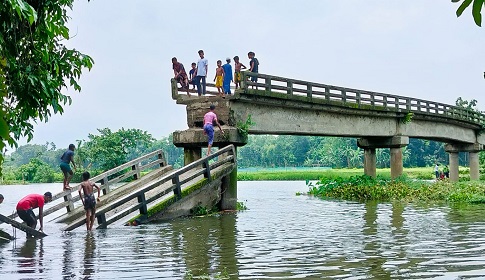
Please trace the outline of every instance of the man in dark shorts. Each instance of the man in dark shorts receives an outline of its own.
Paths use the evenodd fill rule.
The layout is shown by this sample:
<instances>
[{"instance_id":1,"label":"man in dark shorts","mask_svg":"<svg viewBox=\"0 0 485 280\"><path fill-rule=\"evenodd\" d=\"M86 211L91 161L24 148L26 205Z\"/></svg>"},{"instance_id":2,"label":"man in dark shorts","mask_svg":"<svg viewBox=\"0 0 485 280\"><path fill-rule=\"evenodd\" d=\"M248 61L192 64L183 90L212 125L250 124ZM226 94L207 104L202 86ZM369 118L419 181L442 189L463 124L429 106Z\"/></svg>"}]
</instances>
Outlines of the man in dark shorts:
<instances>
[{"instance_id":1,"label":"man in dark shorts","mask_svg":"<svg viewBox=\"0 0 485 280\"><path fill-rule=\"evenodd\" d=\"M4 197L1 193L0 196L0 204L3 203Z\"/></svg>"},{"instance_id":2,"label":"man in dark shorts","mask_svg":"<svg viewBox=\"0 0 485 280\"><path fill-rule=\"evenodd\" d=\"M90 181L90 173L86 171L82 175L82 179L83 181L80 186L78 192L82 202L86 211L86 226L88 231L92 230L94 223L95 214L96 206L96 200L94 195L93 188L97 188L98 196L97 201L100 201L100 189L97 185ZM82 195L81 190L84 192L84 196Z\"/></svg>"},{"instance_id":3,"label":"man in dark shorts","mask_svg":"<svg viewBox=\"0 0 485 280\"><path fill-rule=\"evenodd\" d=\"M49 202L52 200L52 196L51 192L47 192L43 195L37 194L31 194L26 196L19 201L16 208L18 216L31 228L35 229L37 224L37 219L33 211L34 208L39 208L39 216L40 226L39 231L43 231L43 208L44 204Z\"/></svg>"},{"instance_id":4,"label":"man in dark shorts","mask_svg":"<svg viewBox=\"0 0 485 280\"><path fill-rule=\"evenodd\" d=\"M74 144L70 144L68 149L61 157L61 159L60 168L63 173L64 177L63 184L63 190L69 190L70 188L69 183L72 178L73 174L73 170L71 168L70 164L72 161L73 167L74 168L76 168L74 161L74 154L75 146Z\"/></svg>"}]
</instances>

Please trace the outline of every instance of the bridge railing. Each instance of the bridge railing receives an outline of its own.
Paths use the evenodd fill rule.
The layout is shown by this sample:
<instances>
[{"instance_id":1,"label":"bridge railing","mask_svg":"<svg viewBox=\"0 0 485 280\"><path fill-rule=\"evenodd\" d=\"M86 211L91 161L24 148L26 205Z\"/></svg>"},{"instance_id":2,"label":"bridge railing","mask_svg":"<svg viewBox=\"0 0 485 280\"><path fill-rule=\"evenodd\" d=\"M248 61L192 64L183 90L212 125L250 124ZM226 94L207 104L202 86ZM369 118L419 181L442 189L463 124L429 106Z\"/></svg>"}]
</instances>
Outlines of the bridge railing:
<instances>
[{"instance_id":1,"label":"bridge railing","mask_svg":"<svg viewBox=\"0 0 485 280\"><path fill-rule=\"evenodd\" d=\"M91 178L91 181L99 184L102 194L105 195L110 192L110 188L114 184L122 182L130 178L136 180L141 178L141 172L155 167L159 168L167 165L164 153L162 150L157 150L121 165ZM53 195L52 200L47 206L52 206L43 210L44 217L57 211L65 207L68 213L74 210L74 203L81 199L77 193L80 183L68 190ZM15 213L7 217L12 219L16 218L17 214Z\"/></svg>"},{"instance_id":2,"label":"bridge railing","mask_svg":"<svg viewBox=\"0 0 485 280\"><path fill-rule=\"evenodd\" d=\"M180 88L180 85L176 80L172 78L171 81L172 95L172 99L177 100L178 97L186 95L187 91ZM219 94L217 88L214 83L206 83L206 94L215 96ZM193 89L192 90L193 85L190 85L189 93L192 95L197 95L197 88ZM234 86L231 86L231 91L234 92L235 88Z\"/></svg>"},{"instance_id":3,"label":"bridge railing","mask_svg":"<svg viewBox=\"0 0 485 280\"><path fill-rule=\"evenodd\" d=\"M312 99L322 99L331 102L341 103L342 105L360 109L373 109L394 111L401 112L411 112L420 114L437 115L455 119L463 120L481 125L485 125L485 114L464 108L427 100L369 91L316 83L250 72L245 70L242 74L242 82L241 87L247 92L252 89L267 91L285 94L289 96L303 96ZM251 81L251 77L258 77L257 82Z\"/></svg>"},{"instance_id":4,"label":"bridge railing","mask_svg":"<svg viewBox=\"0 0 485 280\"><path fill-rule=\"evenodd\" d=\"M148 204L151 203L169 193L173 191L175 198L180 199L182 195L182 187L194 179L202 175L206 178L209 182L213 180L213 171L218 167L226 163L236 163L235 148L233 145L229 145L206 157L191 163L167 175L165 175L160 179L152 182L144 187L113 202L108 205L102 207L96 211L96 215L98 223L98 228L105 228L110 224L126 216L135 211L139 210L139 214L148 215ZM147 198L146 193L170 181L171 185L161 190L155 195ZM107 221L106 214L110 211L119 207L124 207L118 212ZM128 203L136 198L138 203L132 204ZM67 228L65 230L70 230L76 227Z\"/></svg>"}]
</instances>

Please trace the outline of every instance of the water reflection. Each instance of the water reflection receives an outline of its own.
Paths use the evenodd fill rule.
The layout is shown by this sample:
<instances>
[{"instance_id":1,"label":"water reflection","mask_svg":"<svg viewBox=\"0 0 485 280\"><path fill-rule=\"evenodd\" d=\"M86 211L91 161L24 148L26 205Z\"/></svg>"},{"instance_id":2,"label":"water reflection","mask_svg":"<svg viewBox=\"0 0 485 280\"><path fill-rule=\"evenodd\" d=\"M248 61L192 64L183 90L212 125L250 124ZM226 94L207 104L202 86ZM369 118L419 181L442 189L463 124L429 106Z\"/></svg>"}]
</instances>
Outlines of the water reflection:
<instances>
[{"instance_id":1,"label":"water reflection","mask_svg":"<svg viewBox=\"0 0 485 280\"><path fill-rule=\"evenodd\" d=\"M18 265L17 263L18 268L17 272L21 274L32 274L37 272L41 273L44 272L44 269L43 256L44 258L43 240L41 239L27 238L23 244L18 251ZM39 247L37 252L37 256L35 255L37 247L37 243Z\"/></svg>"},{"instance_id":2,"label":"water reflection","mask_svg":"<svg viewBox=\"0 0 485 280\"><path fill-rule=\"evenodd\" d=\"M82 279L86 280L91 279L95 272L95 265L96 261L94 252L96 248L96 241L93 233L91 232L87 232L85 237L84 240L84 248L83 269L82 273L83 278Z\"/></svg>"}]
</instances>

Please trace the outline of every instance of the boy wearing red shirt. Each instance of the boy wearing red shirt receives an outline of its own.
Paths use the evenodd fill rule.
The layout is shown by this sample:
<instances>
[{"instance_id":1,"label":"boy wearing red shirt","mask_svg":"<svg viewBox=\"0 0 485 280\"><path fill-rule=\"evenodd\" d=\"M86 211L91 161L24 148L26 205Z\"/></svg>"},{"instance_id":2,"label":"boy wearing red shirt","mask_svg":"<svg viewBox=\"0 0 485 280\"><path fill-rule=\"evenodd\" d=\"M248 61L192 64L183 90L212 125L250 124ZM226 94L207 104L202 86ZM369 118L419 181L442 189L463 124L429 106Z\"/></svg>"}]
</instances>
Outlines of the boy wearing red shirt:
<instances>
[{"instance_id":1,"label":"boy wearing red shirt","mask_svg":"<svg viewBox=\"0 0 485 280\"><path fill-rule=\"evenodd\" d=\"M49 202L52 200L52 196L51 192L47 192L43 195L35 194L30 194L21 199L18 203L16 208L18 216L31 228L35 229L37 224L37 219L33 211L34 208L39 208L39 215L40 227L39 231L43 231L43 208L44 204Z\"/></svg>"}]
</instances>

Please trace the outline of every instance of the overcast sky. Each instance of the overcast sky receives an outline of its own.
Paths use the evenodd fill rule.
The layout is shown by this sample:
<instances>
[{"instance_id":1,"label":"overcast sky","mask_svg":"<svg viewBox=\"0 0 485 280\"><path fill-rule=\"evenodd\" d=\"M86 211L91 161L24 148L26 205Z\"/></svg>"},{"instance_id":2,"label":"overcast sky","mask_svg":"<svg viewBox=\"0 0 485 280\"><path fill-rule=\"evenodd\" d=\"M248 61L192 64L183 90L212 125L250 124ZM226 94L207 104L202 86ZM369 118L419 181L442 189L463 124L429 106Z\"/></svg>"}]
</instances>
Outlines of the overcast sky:
<instances>
[{"instance_id":1,"label":"overcast sky","mask_svg":"<svg viewBox=\"0 0 485 280\"><path fill-rule=\"evenodd\" d=\"M53 116L48 123L35 125L34 143L54 142L60 148L97 132L97 128L109 128L113 130L135 128L145 130L158 139L176 130L187 129L185 106L176 104L171 98L170 81L172 77L171 58L175 55L187 68L198 59L197 50L203 49L209 62L209 78L215 74L216 60L239 55L248 66L247 51L254 51L260 63L260 72L268 74L340 86L419 98L451 104L460 96L466 100L477 99L480 110L485 110L485 62L485 29L475 26L469 10L459 19L455 14L458 5L447 1L366 1L358 0L230 1L226 0L172 1L149 0L139 1L113 0L77 0L71 13L70 29L72 38L67 45L92 56L95 62L92 72L85 72L81 79L82 93L72 93L73 104L65 107L65 114Z\"/></svg>"}]
</instances>

